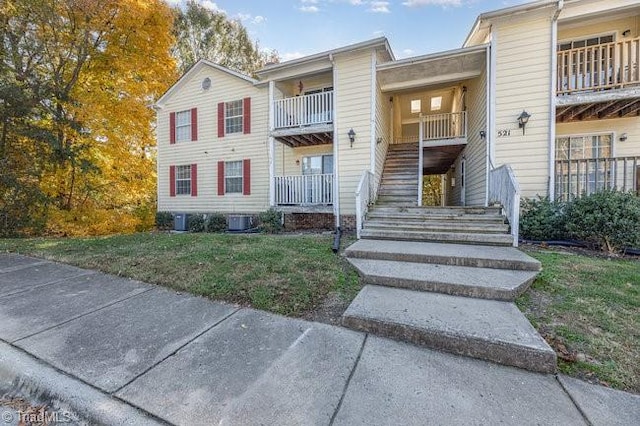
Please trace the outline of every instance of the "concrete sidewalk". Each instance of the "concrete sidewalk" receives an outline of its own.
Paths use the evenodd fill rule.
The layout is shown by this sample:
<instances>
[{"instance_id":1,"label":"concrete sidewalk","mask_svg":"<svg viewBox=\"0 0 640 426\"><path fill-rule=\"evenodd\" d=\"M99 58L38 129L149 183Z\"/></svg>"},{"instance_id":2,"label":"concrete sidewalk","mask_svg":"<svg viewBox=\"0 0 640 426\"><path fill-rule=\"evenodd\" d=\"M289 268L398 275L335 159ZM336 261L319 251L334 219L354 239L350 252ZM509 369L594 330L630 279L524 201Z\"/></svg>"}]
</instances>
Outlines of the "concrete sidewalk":
<instances>
[{"instance_id":1,"label":"concrete sidewalk","mask_svg":"<svg viewBox=\"0 0 640 426\"><path fill-rule=\"evenodd\" d=\"M0 392L44 395L80 414L89 423L117 424L236 425L395 425L456 424L635 425L640 423L640 397L580 382L439 352L323 324L302 321L172 292L155 286L46 261L9 254L0 254Z\"/></svg>"}]
</instances>

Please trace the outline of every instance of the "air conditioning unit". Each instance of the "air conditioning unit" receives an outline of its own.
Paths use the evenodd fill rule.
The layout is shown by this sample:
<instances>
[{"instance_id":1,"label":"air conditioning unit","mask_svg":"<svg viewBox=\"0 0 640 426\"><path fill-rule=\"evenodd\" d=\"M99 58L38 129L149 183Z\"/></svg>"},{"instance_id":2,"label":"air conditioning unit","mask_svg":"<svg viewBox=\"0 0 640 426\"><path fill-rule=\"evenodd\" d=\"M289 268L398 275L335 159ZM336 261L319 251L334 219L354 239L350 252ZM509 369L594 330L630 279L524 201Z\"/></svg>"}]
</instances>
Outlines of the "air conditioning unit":
<instances>
[{"instance_id":1,"label":"air conditioning unit","mask_svg":"<svg viewBox=\"0 0 640 426\"><path fill-rule=\"evenodd\" d=\"M177 213L175 214L174 215L174 230L177 231L188 231L188 215L185 213Z\"/></svg>"},{"instance_id":2,"label":"air conditioning unit","mask_svg":"<svg viewBox=\"0 0 640 426\"><path fill-rule=\"evenodd\" d=\"M242 231L247 230L251 228L251 216L228 216L228 229L231 231Z\"/></svg>"}]
</instances>

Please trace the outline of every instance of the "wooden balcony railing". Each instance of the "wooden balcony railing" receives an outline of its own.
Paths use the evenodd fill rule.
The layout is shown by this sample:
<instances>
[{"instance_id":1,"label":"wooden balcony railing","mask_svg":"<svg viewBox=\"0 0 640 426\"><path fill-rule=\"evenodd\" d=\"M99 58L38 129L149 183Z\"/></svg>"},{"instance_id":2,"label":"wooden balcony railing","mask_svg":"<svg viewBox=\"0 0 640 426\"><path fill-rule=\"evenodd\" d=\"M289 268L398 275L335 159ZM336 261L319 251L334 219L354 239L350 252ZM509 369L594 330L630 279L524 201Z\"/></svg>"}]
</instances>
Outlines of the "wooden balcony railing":
<instances>
[{"instance_id":1,"label":"wooden balcony railing","mask_svg":"<svg viewBox=\"0 0 640 426\"><path fill-rule=\"evenodd\" d=\"M325 92L312 94L275 100L273 105L274 111L274 125L275 129L281 129L322 124L328 124L333 122L333 114L334 108L333 95L333 91L327 91Z\"/></svg>"},{"instance_id":2,"label":"wooden balcony railing","mask_svg":"<svg viewBox=\"0 0 640 426\"><path fill-rule=\"evenodd\" d=\"M606 158L571 160L556 160L555 167L555 190L556 200L567 201L583 195L587 195L607 189L625 191L632 191L640 195L640 157L615 157Z\"/></svg>"},{"instance_id":3,"label":"wooden balcony railing","mask_svg":"<svg viewBox=\"0 0 640 426\"><path fill-rule=\"evenodd\" d=\"M422 117L423 125L423 140L427 141L432 140L466 138L467 134L467 126L466 111L461 112L426 115Z\"/></svg>"},{"instance_id":4,"label":"wooden balcony railing","mask_svg":"<svg viewBox=\"0 0 640 426\"><path fill-rule=\"evenodd\" d=\"M317 174L313 175L301 175L279 176L274 177L275 183L275 199L276 205L329 205L333 204L333 174Z\"/></svg>"},{"instance_id":5,"label":"wooden balcony railing","mask_svg":"<svg viewBox=\"0 0 640 426\"><path fill-rule=\"evenodd\" d=\"M640 84L640 37L615 42L607 43L561 51L557 52L557 94L560 95L578 92L619 88L629 85Z\"/></svg>"}]
</instances>

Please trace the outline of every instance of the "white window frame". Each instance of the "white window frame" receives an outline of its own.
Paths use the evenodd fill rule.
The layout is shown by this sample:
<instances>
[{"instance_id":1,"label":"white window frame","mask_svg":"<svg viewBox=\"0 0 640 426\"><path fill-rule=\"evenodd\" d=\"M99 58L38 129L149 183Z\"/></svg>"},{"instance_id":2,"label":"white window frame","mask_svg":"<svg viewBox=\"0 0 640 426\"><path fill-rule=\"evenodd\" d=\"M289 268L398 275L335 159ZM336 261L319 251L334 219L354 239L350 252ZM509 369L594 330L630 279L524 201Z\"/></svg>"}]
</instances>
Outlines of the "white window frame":
<instances>
[{"instance_id":1,"label":"white window frame","mask_svg":"<svg viewBox=\"0 0 640 426\"><path fill-rule=\"evenodd\" d=\"M421 99L412 99L410 102L410 113L413 114L418 114L422 112L421 103Z\"/></svg>"},{"instance_id":2,"label":"white window frame","mask_svg":"<svg viewBox=\"0 0 640 426\"><path fill-rule=\"evenodd\" d=\"M239 160L237 161L229 161L225 162L224 177L224 183L225 195L230 194L244 194L244 160ZM240 181L239 191L229 191L227 181L229 179L239 179ZM233 163L240 163L239 175L228 175L229 169L229 165Z\"/></svg>"},{"instance_id":3,"label":"white window frame","mask_svg":"<svg viewBox=\"0 0 640 426\"><path fill-rule=\"evenodd\" d=\"M443 95L438 95L440 96L434 96L430 98L430 111L438 111L442 110ZM437 105L433 105L435 100L437 100Z\"/></svg>"},{"instance_id":4,"label":"white window frame","mask_svg":"<svg viewBox=\"0 0 640 426\"><path fill-rule=\"evenodd\" d=\"M571 138L579 138L594 137L611 136L610 157L615 157L615 150L616 132L612 131L604 131L598 132L576 134L556 135L554 155L555 160L564 160L562 161L571 160L576 160L570 156L571 146L570 144ZM558 158L558 139L569 139L569 154L566 159L562 159ZM597 158L603 158L602 156Z\"/></svg>"},{"instance_id":5,"label":"white window frame","mask_svg":"<svg viewBox=\"0 0 640 426\"><path fill-rule=\"evenodd\" d=\"M192 125L191 114L191 110L185 110L183 111L176 112L175 129L176 143L192 141L191 140L192 133L191 129Z\"/></svg>"},{"instance_id":6,"label":"white window frame","mask_svg":"<svg viewBox=\"0 0 640 426\"><path fill-rule=\"evenodd\" d=\"M191 195L192 190L191 173L191 165L176 165L175 168L175 190L176 196L180 196ZM186 171L188 177L184 177L184 172ZM187 183L187 185L179 185L179 183Z\"/></svg>"},{"instance_id":7,"label":"white window frame","mask_svg":"<svg viewBox=\"0 0 640 426\"><path fill-rule=\"evenodd\" d=\"M616 31L605 32L570 38L563 39L558 41L556 48L558 52L563 51L574 49L573 43L585 41L585 47L589 47L591 46L586 46L586 42L591 39L612 36L612 42L616 42L618 38L618 32ZM560 50L560 47L564 44L568 44L569 42L572 45L570 49Z\"/></svg>"},{"instance_id":8,"label":"white window frame","mask_svg":"<svg viewBox=\"0 0 640 426\"><path fill-rule=\"evenodd\" d=\"M244 127L244 100L241 99L228 102L225 102L225 134L232 134L243 133ZM236 123L232 123L232 120L239 120L239 125ZM239 110L239 113L231 114L234 110ZM235 105L235 104L239 104L239 108Z\"/></svg>"}]
</instances>

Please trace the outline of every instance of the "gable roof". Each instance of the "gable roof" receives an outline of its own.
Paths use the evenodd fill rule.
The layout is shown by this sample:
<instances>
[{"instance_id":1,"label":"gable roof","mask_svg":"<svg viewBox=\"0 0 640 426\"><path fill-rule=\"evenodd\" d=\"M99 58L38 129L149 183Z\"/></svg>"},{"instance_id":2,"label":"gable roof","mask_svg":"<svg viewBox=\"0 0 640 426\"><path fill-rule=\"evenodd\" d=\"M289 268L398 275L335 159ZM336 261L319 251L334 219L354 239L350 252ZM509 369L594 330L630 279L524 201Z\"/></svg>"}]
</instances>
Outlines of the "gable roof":
<instances>
[{"instance_id":1,"label":"gable roof","mask_svg":"<svg viewBox=\"0 0 640 426\"><path fill-rule=\"evenodd\" d=\"M222 66L205 59L201 59L193 65L154 103L154 108L161 108L164 103L187 81L195 74L205 67L209 67L245 81L250 84L254 85L258 83L258 80L252 78L246 75Z\"/></svg>"}]
</instances>

